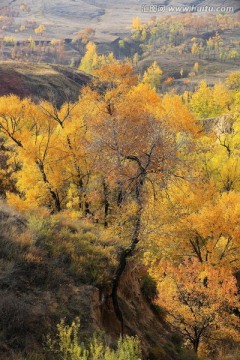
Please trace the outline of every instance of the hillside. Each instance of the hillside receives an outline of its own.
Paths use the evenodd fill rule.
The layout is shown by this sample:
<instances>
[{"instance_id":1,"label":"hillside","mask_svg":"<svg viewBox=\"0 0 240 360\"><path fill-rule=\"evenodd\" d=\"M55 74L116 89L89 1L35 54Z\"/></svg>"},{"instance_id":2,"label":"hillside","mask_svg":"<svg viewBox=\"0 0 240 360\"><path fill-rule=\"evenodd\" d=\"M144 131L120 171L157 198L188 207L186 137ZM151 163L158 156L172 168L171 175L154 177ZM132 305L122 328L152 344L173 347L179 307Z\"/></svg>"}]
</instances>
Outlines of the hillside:
<instances>
[{"instance_id":1,"label":"hillside","mask_svg":"<svg viewBox=\"0 0 240 360\"><path fill-rule=\"evenodd\" d=\"M26 20L40 24L44 24L46 28L45 38L48 39L56 38L56 33L58 38L73 38L77 32L86 27L93 27L96 31L96 40L101 41L112 41L118 36L128 32L132 19L137 16L143 20L147 20L153 15L166 15L166 12L156 14L142 11L142 4L152 4L148 1L123 0L117 3L112 0L108 1L104 0L53 0L49 1L43 0L33 4L32 0L25 0L24 3L20 0L11 1L9 0L3 0L1 3L2 8L11 4L11 8L15 12L14 21L15 29L24 24ZM168 0L158 2L159 5L176 6L186 5L193 6L233 6L235 11L239 11L239 0L217 0L213 1L205 0L188 0L182 1ZM27 29L14 34L17 38L22 40L27 38L34 33L31 29ZM3 30L3 35L8 36L15 32ZM41 40L41 35L37 37Z\"/></svg>"},{"instance_id":2,"label":"hillside","mask_svg":"<svg viewBox=\"0 0 240 360\"><path fill-rule=\"evenodd\" d=\"M170 78L183 80L188 79L194 85L204 77L211 84L226 77L230 70L238 71L239 65L239 1L235 0L227 1L193 1L189 0L184 2L171 0L161 2L165 11L151 12L145 3L133 1L128 2L122 1L117 5L112 1L73 1L53 0L49 2L45 0L34 4L29 0L23 2L16 0L10 2L6 1L1 3L0 32L0 61L10 60L27 63L30 70L20 69L18 64L11 72L9 79L3 74L3 94L5 87L11 87L8 83L15 83L19 92L28 95L30 86L27 76L27 71L33 72L31 63L42 63L61 64L77 68L86 51L86 44L89 40L97 43L98 53L103 54L113 52L115 57L122 60L126 57L133 57L137 52L139 59L137 71L141 73L156 59L163 71L163 80ZM59 87L62 80L65 89L73 87L75 95L78 91L78 84L84 82L84 75L76 73L72 70L64 70L64 75L60 67L55 65L45 68L41 65L36 65L42 67L38 76L39 92L43 87L46 91L45 78L50 88L52 83L60 95ZM193 6L203 8L207 6L227 8L231 7L235 10L222 14L205 10L194 15L192 21L190 12L185 14L188 19L184 18L184 14L169 11L174 6ZM133 31L132 22L133 18L140 18L145 29L141 36ZM219 49L207 48L209 40L215 42L214 35L220 36L217 45ZM196 43L200 50L204 50L203 56L199 53L192 53L192 39L196 39ZM193 80L191 76L196 61L200 69ZM158 27L153 24L152 30L149 20L154 17ZM173 22L171 31L167 23L166 18ZM87 33L86 38L82 37L81 31ZM180 75L181 67L185 71ZM55 73L61 73L60 78ZM123 44L120 46L120 38ZM187 25L188 20L192 23Z\"/></svg>"},{"instance_id":3,"label":"hillside","mask_svg":"<svg viewBox=\"0 0 240 360\"><path fill-rule=\"evenodd\" d=\"M21 97L27 97L42 98L48 100L55 100L59 104L65 101L69 98L75 102L78 98L80 89L88 83L90 79L90 77L83 73L65 66L44 64L39 63L37 64L27 64L12 62L0 62L0 77L1 81L0 96L11 94L15 94Z\"/></svg>"},{"instance_id":4,"label":"hillside","mask_svg":"<svg viewBox=\"0 0 240 360\"><path fill-rule=\"evenodd\" d=\"M20 215L1 202L0 207L0 309L0 348L1 360L18 360L25 359L24 354L28 355L27 359L46 359L42 355L46 349L46 335L56 333L56 324L64 317L68 322L74 320L76 316L80 317L81 325L81 339L87 341L95 333L104 331L113 341L118 339L119 333L119 323L114 312L111 300L111 285L110 278L113 259L119 250L116 246L109 243L107 247L100 238L101 233L99 228L87 222L70 219L67 215L53 216L34 214L27 218ZM164 316L157 307L144 297L141 288L147 273L135 260L130 262L121 281L119 292L121 306L126 316L126 333L133 335L137 334L141 340L146 354L152 353L152 359L163 360L180 360L177 343L177 337L173 346L174 335L164 322ZM85 262L77 263L70 249L71 244L75 244L75 252L89 259ZM109 258L108 249L112 249L112 259Z\"/></svg>"}]
</instances>

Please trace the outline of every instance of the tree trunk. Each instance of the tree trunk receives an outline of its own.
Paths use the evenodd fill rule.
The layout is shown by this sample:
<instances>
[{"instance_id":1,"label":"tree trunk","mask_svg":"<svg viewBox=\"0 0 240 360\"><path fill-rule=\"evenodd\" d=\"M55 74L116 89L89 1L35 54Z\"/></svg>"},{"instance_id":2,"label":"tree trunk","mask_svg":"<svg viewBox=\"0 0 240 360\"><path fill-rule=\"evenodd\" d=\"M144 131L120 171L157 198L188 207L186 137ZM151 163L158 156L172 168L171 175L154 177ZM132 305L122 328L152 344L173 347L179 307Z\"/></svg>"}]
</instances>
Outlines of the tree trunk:
<instances>
[{"instance_id":1,"label":"tree trunk","mask_svg":"<svg viewBox=\"0 0 240 360\"><path fill-rule=\"evenodd\" d=\"M198 351L199 344L200 342L200 340L201 339L197 338L193 340L193 348L195 353L199 352Z\"/></svg>"},{"instance_id":2,"label":"tree trunk","mask_svg":"<svg viewBox=\"0 0 240 360\"><path fill-rule=\"evenodd\" d=\"M118 298L118 290L121 277L126 267L127 262L127 258L131 257L133 254L139 241L139 237L141 225L142 213L142 190L145 182L146 176L146 169L142 167L140 160L134 156L128 157L128 159L132 160L137 162L138 166L138 173L136 177L135 193L135 197L138 207L135 218L134 223L133 234L129 246L122 251L119 258L119 264L112 281L112 300L115 313L120 323L121 327L120 335L123 336L124 334L124 320L122 312L119 305Z\"/></svg>"},{"instance_id":3,"label":"tree trunk","mask_svg":"<svg viewBox=\"0 0 240 360\"><path fill-rule=\"evenodd\" d=\"M47 186L49 190L51 196L54 204L55 205L55 209L59 212L61 211L61 205L59 197L56 191L52 190L51 186L47 178L45 171L43 162L39 160L36 160L35 162L39 169L42 176L42 178L45 184L47 184Z\"/></svg>"},{"instance_id":4,"label":"tree trunk","mask_svg":"<svg viewBox=\"0 0 240 360\"><path fill-rule=\"evenodd\" d=\"M83 194L83 186L84 188L83 179L83 175L81 171L80 167L78 163L78 160L73 150L70 138L67 135L67 141L69 149L71 152L72 157L76 174L76 179L75 183L77 187L78 193L78 202L79 210L83 209L83 198L82 200ZM85 205L85 210L86 208L86 203Z\"/></svg>"},{"instance_id":5,"label":"tree trunk","mask_svg":"<svg viewBox=\"0 0 240 360\"><path fill-rule=\"evenodd\" d=\"M107 227L108 226L108 222L109 206L109 194L108 187L106 183L105 178L103 178L103 183L102 181L103 186L104 202L104 227Z\"/></svg>"},{"instance_id":6,"label":"tree trunk","mask_svg":"<svg viewBox=\"0 0 240 360\"><path fill-rule=\"evenodd\" d=\"M119 305L118 298L118 289L121 278L122 275L126 267L127 263L127 258L131 256L132 256L137 244L139 241L139 237L141 221L141 213L140 211L138 215L137 215L135 220L134 231L131 242L128 248L125 249L121 252L119 260L119 264L114 276L112 284L112 300L115 313L120 323L121 326L121 330L120 332L121 338L124 334L124 321L122 312Z\"/></svg>"}]
</instances>

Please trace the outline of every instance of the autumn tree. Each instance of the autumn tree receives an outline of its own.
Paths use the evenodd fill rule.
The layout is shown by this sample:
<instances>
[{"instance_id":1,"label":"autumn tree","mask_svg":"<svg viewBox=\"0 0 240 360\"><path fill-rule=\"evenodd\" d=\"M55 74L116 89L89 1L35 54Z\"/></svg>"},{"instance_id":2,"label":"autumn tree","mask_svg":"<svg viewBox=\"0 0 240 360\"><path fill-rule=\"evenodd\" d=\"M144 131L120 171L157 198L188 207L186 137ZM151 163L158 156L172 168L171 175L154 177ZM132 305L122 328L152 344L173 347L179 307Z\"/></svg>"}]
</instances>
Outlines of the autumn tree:
<instances>
[{"instance_id":1,"label":"autumn tree","mask_svg":"<svg viewBox=\"0 0 240 360\"><path fill-rule=\"evenodd\" d=\"M15 96L1 98L2 101L0 110L1 132L7 139L9 146L13 147L15 156L8 162L19 162L20 169L14 175L19 193L18 194L9 194L9 200L17 206L24 207L34 207L42 205L48 205L54 211L59 211L68 205L86 211L83 207L84 199L84 176L86 179L86 169L87 159L84 153L84 140L85 126L80 107L67 101L59 110L52 104L45 102L40 102L37 106L27 99L22 101ZM64 126L68 123L68 127Z\"/></svg>"},{"instance_id":2,"label":"autumn tree","mask_svg":"<svg viewBox=\"0 0 240 360\"><path fill-rule=\"evenodd\" d=\"M191 107L192 109L198 116L203 117L210 117L211 114L212 116L212 109L213 105L211 89L210 89L205 81L201 81L197 90L193 95L191 101Z\"/></svg>"},{"instance_id":3,"label":"autumn tree","mask_svg":"<svg viewBox=\"0 0 240 360\"><path fill-rule=\"evenodd\" d=\"M36 34L41 34L39 35L43 36L46 30L46 26L42 24L40 25L34 30Z\"/></svg>"},{"instance_id":4,"label":"autumn tree","mask_svg":"<svg viewBox=\"0 0 240 360\"><path fill-rule=\"evenodd\" d=\"M159 192L160 200L164 199L164 204L159 211L152 212L154 216L149 222L154 227L149 239L152 244L157 243L159 248L158 252L160 257L165 256L172 259L183 257L187 254L192 257L197 257L200 262L211 262L217 266L221 263L230 266L233 271L237 270L240 252L238 238L239 190L238 154L239 150L239 117L230 114L215 119L215 123L207 129L208 133L203 133L192 144L192 152L183 160L187 168L182 167L177 179ZM206 123L211 120L207 119Z\"/></svg>"},{"instance_id":5,"label":"autumn tree","mask_svg":"<svg viewBox=\"0 0 240 360\"><path fill-rule=\"evenodd\" d=\"M195 72L196 73L200 72L199 71L199 64L197 61L194 65L193 69Z\"/></svg>"},{"instance_id":6,"label":"autumn tree","mask_svg":"<svg viewBox=\"0 0 240 360\"><path fill-rule=\"evenodd\" d=\"M93 42L89 42L86 46L86 52L80 63L79 68L79 70L83 71L90 74L93 74L94 70L99 69L99 68L108 64L117 63L117 61L114 56L112 52L106 55L98 55L96 46Z\"/></svg>"},{"instance_id":7,"label":"autumn tree","mask_svg":"<svg viewBox=\"0 0 240 360\"><path fill-rule=\"evenodd\" d=\"M77 38L81 39L82 43L85 44L89 43L89 41L93 38L95 34L95 30L91 28L87 27L88 28L85 28L81 31L76 34Z\"/></svg>"},{"instance_id":8,"label":"autumn tree","mask_svg":"<svg viewBox=\"0 0 240 360\"><path fill-rule=\"evenodd\" d=\"M105 214L104 220L105 224L110 216L119 219L112 224L113 229L120 235L126 245L121 254L118 267L113 280L112 297L115 310L121 325L121 333L124 329L124 319L118 301L117 295L119 282L126 265L127 258L132 255L141 237L142 225L142 219L148 196L153 196L151 191L152 185L157 180L160 184L175 172L178 161L178 147L182 147L176 136L176 129L181 129L181 131L190 134L196 130L193 117L189 113L186 107L182 105L178 96L173 100L174 108L170 99L166 98L163 103L160 96L148 85L142 83L138 84L132 68L126 64L112 64L95 71L95 89L87 89L86 95L89 99L93 111L88 116L88 130L91 135L91 148L97 159L96 166L97 172L101 174L104 179L103 186L105 208L111 209L111 214ZM132 104L130 112L127 104ZM97 91L98 87L105 91ZM182 148L183 152L187 149Z\"/></svg>"},{"instance_id":9,"label":"autumn tree","mask_svg":"<svg viewBox=\"0 0 240 360\"><path fill-rule=\"evenodd\" d=\"M94 29L90 27L87 27L77 33L72 40L72 44L76 44L78 50L84 50L86 45L93 40L95 33L95 29Z\"/></svg>"},{"instance_id":10,"label":"autumn tree","mask_svg":"<svg viewBox=\"0 0 240 360\"><path fill-rule=\"evenodd\" d=\"M87 73L91 73L93 69L97 66L97 60L98 56L97 53L96 46L94 43L90 42L86 45L86 52L84 56L81 60L81 62L79 66L79 70L81 70Z\"/></svg>"},{"instance_id":11,"label":"autumn tree","mask_svg":"<svg viewBox=\"0 0 240 360\"><path fill-rule=\"evenodd\" d=\"M202 344L212 341L227 338L232 338L236 340L239 338L239 328L238 319L235 310L239 308L239 297L237 294L237 286L235 277L228 270L208 265L203 266L198 260L186 260L179 265L169 264L165 264L159 271L159 275L162 274L162 277L158 284L159 296L158 304L167 308L167 318L173 327L180 331L186 341L186 345L190 344L195 352L199 352Z\"/></svg>"},{"instance_id":12,"label":"autumn tree","mask_svg":"<svg viewBox=\"0 0 240 360\"><path fill-rule=\"evenodd\" d=\"M36 201L35 195L39 199L43 196L46 202L46 196L49 196L57 210L61 210L60 200L54 185L49 178L47 170L48 155L51 156L50 145L50 141L53 135L53 127L50 121L45 121L41 115L34 106L31 101L27 99L22 101L17 96L1 97L0 116L0 127L2 133L13 147L17 158L9 159L19 162L21 169L17 174L22 176L17 177L17 186L20 192L23 191L25 197L27 196L35 205L43 203ZM43 191L44 188L47 192Z\"/></svg>"},{"instance_id":13,"label":"autumn tree","mask_svg":"<svg viewBox=\"0 0 240 360\"><path fill-rule=\"evenodd\" d=\"M86 136L86 129L87 125L85 120L87 113L91 111L86 102L82 101L83 102L71 103L69 99L62 105L60 109L55 105L47 102L41 102L38 106L46 118L54 122L58 131L59 144L56 148L56 152L58 157L58 168L61 173L61 167L65 169L65 181L68 185L68 193L66 197L67 202L66 203L67 207L74 208L84 212L87 214L89 210L86 198L86 191L89 178L89 167L88 154L86 154L86 147L87 141Z\"/></svg>"},{"instance_id":14,"label":"autumn tree","mask_svg":"<svg viewBox=\"0 0 240 360\"><path fill-rule=\"evenodd\" d=\"M133 57L133 61L132 59L133 63L133 66L136 67L138 66L139 60L139 54L137 53L135 53Z\"/></svg>"},{"instance_id":15,"label":"autumn tree","mask_svg":"<svg viewBox=\"0 0 240 360\"><path fill-rule=\"evenodd\" d=\"M31 51L32 54L34 50L35 50L36 46L36 44L33 38L31 37L29 37L28 42L29 42L29 46Z\"/></svg>"},{"instance_id":16,"label":"autumn tree","mask_svg":"<svg viewBox=\"0 0 240 360\"><path fill-rule=\"evenodd\" d=\"M142 82L149 85L156 90L157 90L160 84L162 72L161 68L159 66L155 60L150 67L145 71L143 75Z\"/></svg>"},{"instance_id":17,"label":"autumn tree","mask_svg":"<svg viewBox=\"0 0 240 360\"><path fill-rule=\"evenodd\" d=\"M226 80L226 84L230 87L230 89L236 90L240 90L240 72L231 72L227 78Z\"/></svg>"},{"instance_id":18,"label":"autumn tree","mask_svg":"<svg viewBox=\"0 0 240 360\"><path fill-rule=\"evenodd\" d=\"M238 328L237 307L237 294L235 274L238 272L240 255L239 230L239 173L238 169L239 145L239 105L238 96L234 97L232 92L228 90L224 84L218 84L211 88L206 89L206 84L201 84L208 94L208 100L205 92L193 94L193 100L192 104L196 105L196 100L202 101L201 112L209 111L213 114L219 114L214 118L208 118L201 121L203 128L192 142L178 133L182 143L188 143L191 147L191 152L183 155L181 166L178 172L155 192L155 202L148 201L148 211L144 215L145 239L146 243L145 262L151 266L151 273L157 281L159 288L159 304L168 309L168 318L171 323L178 328L197 352L200 342L205 347L210 343L222 339L239 342L237 335ZM168 93L163 100L163 105L167 106ZM232 289L226 290L227 283ZM205 117L203 112L199 117ZM207 314L207 308L212 310Z\"/></svg>"},{"instance_id":19,"label":"autumn tree","mask_svg":"<svg viewBox=\"0 0 240 360\"><path fill-rule=\"evenodd\" d=\"M142 24L141 19L139 17L135 17L132 22L132 26L133 30L141 30Z\"/></svg>"},{"instance_id":20,"label":"autumn tree","mask_svg":"<svg viewBox=\"0 0 240 360\"><path fill-rule=\"evenodd\" d=\"M200 59L201 52L202 54L202 48L201 44L200 44L194 40L191 48L191 53L194 55L198 56Z\"/></svg>"}]
</instances>

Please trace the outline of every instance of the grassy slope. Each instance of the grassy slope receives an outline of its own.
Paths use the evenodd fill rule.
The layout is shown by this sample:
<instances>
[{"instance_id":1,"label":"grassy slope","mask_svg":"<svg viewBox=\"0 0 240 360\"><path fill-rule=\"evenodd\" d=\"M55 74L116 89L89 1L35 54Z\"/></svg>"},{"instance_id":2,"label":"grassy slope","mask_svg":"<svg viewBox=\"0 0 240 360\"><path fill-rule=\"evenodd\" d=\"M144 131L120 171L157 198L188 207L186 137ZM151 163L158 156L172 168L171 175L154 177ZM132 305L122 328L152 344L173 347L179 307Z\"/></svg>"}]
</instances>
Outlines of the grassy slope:
<instances>
[{"instance_id":1,"label":"grassy slope","mask_svg":"<svg viewBox=\"0 0 240 360\"><path fill-rule=\"evenodd\" d=\"M13 62L0 62L0 79L1 83L0 92L0 96L7 95L11 93L15 94L21 97L29 97L49 99L57 99L58 104L65 101L66 97L70 96L71 100L76 101L78 98L79 92L82 86L86 85L89 81L90 77L83 73L64 66L45 64L28 64Z\"/></svg>"},{"instance_id":2,"label":"grassy slope","mask_svg":"<svg viewBox=\"0 0 240 360\"><path fill-rule=\"evenodd\" d=\"M0 203L0 355L1 360L45 359L44 355L40 357L43 350L43 345L46 334L54 334L56 330L56 325L63 317L69 323L78 315L81 320L81 339L86 341L92 336L94 331L105 330L113 340L118 338L120 327L113 310L110 294L111 290L111 278L118 249L117 244L101 240L101 229L98 224L92 224L88 221L73 219L67 214L56 215L51 217L47 214L31 214L29 218L21 216L9 208L4 203ZM141 291L141 280L145 272L134 260L134 264L130 262L121 282L119 291L121 306L125 319L126 332L131 335L137 334L142 342L145 352L151 348L156 357L150 358L160 360L179 360L172 335L164 322L162 313L153 312L151 305L144 297ZM40 354L33 358L33 354Z\"/></svg>"}]
</instances>

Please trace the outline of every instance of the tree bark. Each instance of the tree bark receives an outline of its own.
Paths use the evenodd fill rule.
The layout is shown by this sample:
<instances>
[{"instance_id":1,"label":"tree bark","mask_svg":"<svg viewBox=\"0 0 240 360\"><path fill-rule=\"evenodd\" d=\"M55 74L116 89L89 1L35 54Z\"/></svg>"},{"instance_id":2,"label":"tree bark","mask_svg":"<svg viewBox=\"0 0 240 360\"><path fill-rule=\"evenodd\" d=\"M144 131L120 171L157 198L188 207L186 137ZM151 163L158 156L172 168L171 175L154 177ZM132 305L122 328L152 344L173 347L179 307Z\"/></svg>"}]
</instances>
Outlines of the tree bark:
<instances>
[{"instance_id":1,"label":"tree bark","mask_svg":"<svg viewBox=\"0 0 240 360\"><path fill-rule=\"evenodd\" d=\"M130 156L126 158L134 161L138 164L138 172L136 178L135 193L135 197L138 207L135 218L134 223L133 234L129 246L121 252L119 259L119 264L113 278L112 285L112 301L114 309L116 316L120 323L121 328L120 332L120 336L124 336L124 320L122 312L119 305L118 296L118 290L121 278L127 264L127 259L132 256L137 245L139 241L140 230L141 226L142 212L142 190L145 182L146 176L146 169L142 167L140 160L135 156Z\"/></svg>"},{"instance_id":2,"label":"tree bark","mask_svg":"<svg viewBox=\"0 0 240 360\"><path fill-rule=\"evenodd\" d=\"M105 178L103 178L103 183L102 181L103 186L104 202L104 227L106 227L108 226L108 222L109 206L109 193L107 184L105 180Z\"/></svg>"},{"instance_id":3,"label":"tree bark","mask_svg":"<svg viewBox=\"0 0 240 360\"><path fill-rule=\"evenodd\" d=\"M45 171L43 162L39 160L36 160L36 164L38 167L42 176L42 178L45 184L47 184L47 186L49 190L51 196L55 206L55 208L59 213L61 210L61 205L59 197L57 193L53 190L52 189L50 184L47 178Z\"/></svg>"}]
</instances>

